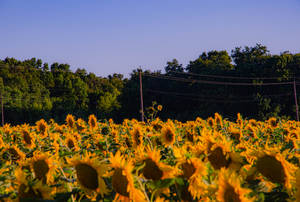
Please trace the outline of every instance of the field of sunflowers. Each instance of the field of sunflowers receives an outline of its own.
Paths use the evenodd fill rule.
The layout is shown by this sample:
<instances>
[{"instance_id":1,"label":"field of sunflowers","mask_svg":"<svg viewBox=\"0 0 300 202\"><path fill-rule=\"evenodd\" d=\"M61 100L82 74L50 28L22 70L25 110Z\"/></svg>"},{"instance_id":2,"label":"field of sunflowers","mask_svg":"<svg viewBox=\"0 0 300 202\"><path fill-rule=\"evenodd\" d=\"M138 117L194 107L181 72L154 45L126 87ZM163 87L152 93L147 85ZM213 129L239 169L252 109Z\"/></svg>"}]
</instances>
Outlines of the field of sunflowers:
<instances>
[{"instance_id":1,"label":"field of sunflowers","mask_svg":"<svg viewBox=\"0 0 300 202\"><path fill-rule=\"evenodd\" d=\"M168 120L164 122L157 118L143 122L125 119L122 124L116 124L111 120L98 121L94 115L89 116L88 123L71 115L67 115L65 124L59 125L52 120L48 121L40 120L33 126L26 124L15 126L6 125L0 128L0 201L149 201L224 201L228 202L259 201L300 201L300 178L299 163L300 151L299 147L300 123L295 121L272 118L264 122L251 119L245 120L238 114L235 122L228 121L217 114L205 120L200 118L183 123L175 120Z\"/></svg>"}]
</instances>

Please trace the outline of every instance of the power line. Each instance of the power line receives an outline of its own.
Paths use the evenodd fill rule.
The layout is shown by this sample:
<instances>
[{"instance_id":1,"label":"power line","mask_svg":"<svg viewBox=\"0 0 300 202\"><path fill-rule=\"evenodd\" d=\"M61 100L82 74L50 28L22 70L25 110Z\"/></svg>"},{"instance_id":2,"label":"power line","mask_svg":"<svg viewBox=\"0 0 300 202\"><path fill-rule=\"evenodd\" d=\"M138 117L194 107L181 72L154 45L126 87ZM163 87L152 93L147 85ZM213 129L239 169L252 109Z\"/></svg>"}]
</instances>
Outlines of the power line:
<instances>
[{"instance_id":1,"label":"power line","mask_svg":"<svg viewBox=\"0 0 300 202\"><path fill-rule=\"evenodd\" d=\"M148 76L149 77L163 79L177 81L193 83L211 84L214 85L224 85L243 86L265 86L284 85L289 85L294 83L292 82L285 82L267 83L248 83L232 82L228 82L212 81L193 79L189 79L176 77L166 76L156 75L144 74L144 76Z\"/></svg>"},{"instance_id":2,"label":"power line","mask_svg":"<svg viewBox=\"0 0 300 202\"><path fill-rule=\"evenodd\" d=\"M169 71L170 72L171 72L179 74L190 75L203 77L220 78L236 79L243 80L270 80L268 79L273 80L280 78L278 77L247 77L231 76L214 75L208 74L201 74L185 72ZM293 78L295 77L293 77L286 77L290 79Z\"/></svg>"}]
</instances>

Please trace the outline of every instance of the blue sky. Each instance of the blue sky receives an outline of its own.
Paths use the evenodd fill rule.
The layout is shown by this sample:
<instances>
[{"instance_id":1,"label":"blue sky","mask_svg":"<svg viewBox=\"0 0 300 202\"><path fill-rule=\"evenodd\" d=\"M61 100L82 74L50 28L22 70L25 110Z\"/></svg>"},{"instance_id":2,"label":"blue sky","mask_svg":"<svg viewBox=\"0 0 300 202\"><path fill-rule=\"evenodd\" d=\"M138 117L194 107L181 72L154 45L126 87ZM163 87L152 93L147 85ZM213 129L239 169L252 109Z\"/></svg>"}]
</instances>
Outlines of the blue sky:
<instances>
[{"instance_id":1,"label":"blue sky","mask_svg":"<svg viewBox=\"0 0 300 202\"><path fill-rule=\"evenodd\" d=\"M121 73L127 75L134 69L140 66L144 69L162 70L167 62L175 58L185 65L191 60L196 59L203 51L218 50L225 50L229 51L238 46L253 46L257 43L265 44L274 55L287 50L296 53L300 53L300 0L212 0L208 1L200 0L67 0L0 0L0 58L13 57L19 59L40 58L45 62L51 63L55 62L71 64L72 71L83 67L89 72L93 72L99 76L106 76L113 73Z\"/></svg>"}]
</instances>

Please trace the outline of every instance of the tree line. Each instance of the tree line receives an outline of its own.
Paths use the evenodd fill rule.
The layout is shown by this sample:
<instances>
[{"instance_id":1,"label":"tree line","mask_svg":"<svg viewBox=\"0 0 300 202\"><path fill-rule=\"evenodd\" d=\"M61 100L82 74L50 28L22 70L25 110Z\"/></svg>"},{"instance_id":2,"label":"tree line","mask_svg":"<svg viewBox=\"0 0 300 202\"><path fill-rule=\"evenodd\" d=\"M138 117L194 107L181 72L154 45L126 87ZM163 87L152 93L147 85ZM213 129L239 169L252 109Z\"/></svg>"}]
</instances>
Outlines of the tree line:
<instances>
[{"instance_id":1,"label":"tree line","mask_svg":"<svg viewBox=\"0 0 300 202\"><path fill-rule=\"evenodd\" d=\"M105 77L97 76L93 73L88 73L84 68L79 68L74 72L70 70L70 65L55 63L51 64L43 63L41 59L34 58L22 61L12 58L6 58L0 61L0 91L4 107L5 121L12 124L27 123L33 123L41 118L48 119L52 118L58 122L63 122L67 114L72 114L77 117L86 118L90 114L95 114L99 119L112 118L118 122L125 118L140 118L139 71L142 71L144 104L150 111L153 101L162 105L163 109L158 115L163 119L169 118L184 121L200 117L205 118L217 112L230 119L235 119L237 113L241 113L245 117L263 120L271 116L290 118L295 119L296 111L294 93L294 79L296 84L300 83L300 53L293 54L287 51L279 54L271 54L265 45L257 44L253 47L237 47L229 54L226 50L203 52L199 57L184 66L175 59L169 61L163 69L155 71L134 69L127 79L121 74L115 74Z\"/></svg>"}]
</instances>

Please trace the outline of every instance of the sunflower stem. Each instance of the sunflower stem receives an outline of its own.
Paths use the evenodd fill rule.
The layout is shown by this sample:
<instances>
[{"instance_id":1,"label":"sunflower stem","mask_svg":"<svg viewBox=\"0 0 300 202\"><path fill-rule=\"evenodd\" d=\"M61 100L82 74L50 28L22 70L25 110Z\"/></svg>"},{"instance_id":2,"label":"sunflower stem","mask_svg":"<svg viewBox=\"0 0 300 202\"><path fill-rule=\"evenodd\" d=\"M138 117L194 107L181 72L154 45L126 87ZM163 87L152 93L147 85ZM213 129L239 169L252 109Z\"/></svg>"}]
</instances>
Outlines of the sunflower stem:
<instances>
[{"instance_id":1,"label":"sunflower stem","mask_svg":"<svg viewBox=\"0 0 300 202\"><path fill-rule=\"evenodd\" d=\"M65 178L67 178L61 166L58 166L62 174ZM68 182L67 184L69 193L70 192L72 192L72 188L70 184ZM72 202L75 202L73 194L71 194L71 198Z\"/></svg>"},{"instance_id":2,"label":"sunflower stem","mask_svg":"<svg viewBox=\"0 0 300 202\"><path fill-rule=\"evenodd\" d=\"M143 191L146 198L148 202L150 202L149 198L145 190L145 188L141 182L138 177L135 176L142 190Z\"/></svg>"}]
</instances>

